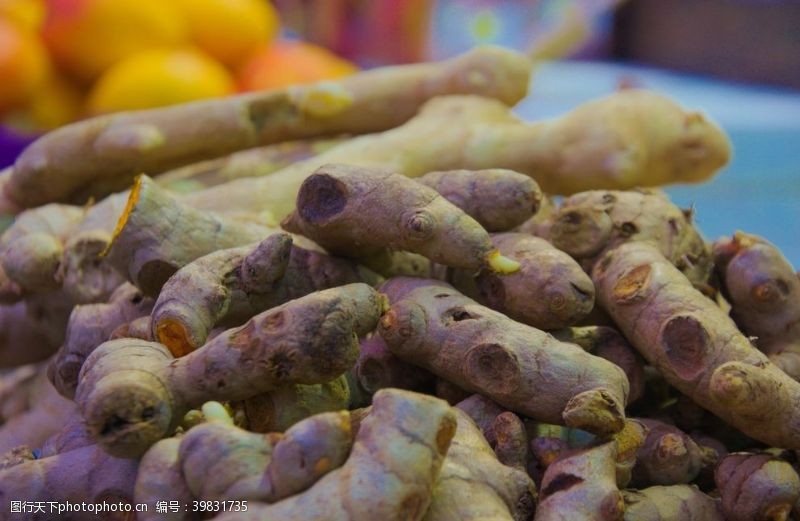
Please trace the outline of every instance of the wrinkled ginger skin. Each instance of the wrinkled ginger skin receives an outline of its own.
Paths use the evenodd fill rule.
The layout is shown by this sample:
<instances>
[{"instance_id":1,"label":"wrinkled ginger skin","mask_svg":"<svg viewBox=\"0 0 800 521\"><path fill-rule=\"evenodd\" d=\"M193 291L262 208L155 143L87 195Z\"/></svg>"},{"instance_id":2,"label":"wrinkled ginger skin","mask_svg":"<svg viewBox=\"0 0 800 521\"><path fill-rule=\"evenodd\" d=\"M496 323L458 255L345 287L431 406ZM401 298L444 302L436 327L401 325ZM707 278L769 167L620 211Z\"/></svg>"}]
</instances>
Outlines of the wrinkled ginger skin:
<instances>
[{"instance_id":1,"label":"wrinkled ginger skin","mask_svg":"<svg viewBox=\"0 0 800 521\"><path fill-rule=\"evenodd\" d=\"M365 72L337 81L182 104L170 107L101 116L68 125L47 134L28 147L17 160L3 189L5 198L26 207L64 199L82 187L101 178L128 179L141 172L156 174L175 167L260 145L324 135L373 132L391 128L408 120L427 99L446 94L475 94L496 98L511 106L525 96L532 64L523 55L496 47L481 47L445 62L396 66Z\"/></svg>"},{"instance_id":2,"label":"wrinkled ginger skin","mask_svg":"<svg viewBox=\"0 0 800 521\"><path fill-rule=\"evenodd\" d=\"M176 357L182 356L204 344L213 327L239 325L257 313L319 290L361 281L367 281L369 274L350 261L335 258L318 251L308 250L293 245L291 235L277 232L258 244L213 252L190 263L179 270L164 284L153 309L151 329L153 338L167 346Z\"/></svg>"},{"instance_id":3,"label":"wrinkled ginger skin","mask_svg":"<svg viewBox=\"0 0 800 521\"><path fill-rule=\"evenodd\" d=\"M241 178L266 176L295 162L303 160L325 151L342 142L346 138L327 138L283 142L235 152L228 155L187 165L160 174L155 178L158 184L169 190L180 193L185 193L222 184Z\"/></svg>"},{"instance_id":4,"label":"wrinkled ginger skin","mask_svg":"<svg viewBox=\"0 0 800 521\"><path fill-rule=\"evenodd\" d=\"M280 218L291 212L297 190L309 173L326 164L341 163L387 168L411 177L419 177L433 171L462 169L477 170L495 168L509 169L533 177L545 193L566 195L593 189L625 190L640 186L655 186L708 179L729 160L730 146L723 132L697 114L687 112L669 99L652 92L625 90L585 104L557 119L527 123L519 120L503 103L480 96L443 96L429 101L421 107L418 115L399 127L377 134L357 137L312 158L292 165L261 179L243 179L227 184L224 190L209 189L190 196L203 199L218 198L217 208L225 208L231 199L248 208L257 201Z\"/></svg>"},{"instance_id":5,"label":"wrinkled ginger skin","mask_svg":"<svg viewBox=\"0 0 800 521\"><path fill-rule=\"evenodd\" d=\"M522 233L496 233L491 236L492 243L502 254L520 264L520 270L511 274L499 274L484 270L476 275L474 271L462 270L451 270L447 280L461 291L482 304L502 313L515 320L540 329L549 330L563 328L577 323L591 311L594 305L594 288L591 280L578 263L565 253L557 249L545 240Z\"/></svg>"},{"instance_id":6,"label":"wrinkled ginger skin","mask_svg":"<svg viewBox=\"0 0 800 521\"><path fill-rule=\"evenodd\" d=\"M238 401L294 383L311 384L327 382L342 374L354 364L358 355L358 337L374 330L385 305L383 298L369 286L360 283L322 291L289 302L254 317L243 326L222 333L194 352L176 359L160 344L134 339L113 340L98 347L87 359L81 371L76 398L87 425L99 443L112 454L130 457L139 456L156 441L172 433L186 412L210 400ZM131 357L136 357L136 366L130 366Z\"/></svg>"},{"instance_id":7,"label":"wrinkled ginger skin","mask_svg":"<svg viewBox=\"0 0 800 521\"><path fill-rule=\"evenodd\" d=\"M624 407L628 392L628 383L623 371L613 364L587 353L578 346L561 342L544 332L518 323L499 313L478 304L443 282L422 279L394 278L383 284L380 290L389 297L391 306L380 322L379 333L396 356L426 369L466 390L482 394L510 410L547 423L564 424L599 434L613 433L623 429Z\"/></svg>"},{"instance_id":8,"label":"wrinkled ginger skin","mask_svg":"<svg viewBox=\"0 0 800 521\"><path fill-rule=\"evenodd\" d=\"M670 486L655 486L639 490L626 490L622 492L625 503L625 512L624 521L725 521L717 501L705 494L693 485L674 485Z\"/></svg>"},{"instance_id":9,"label":"wrinkled ginger skin","mask_svg":"<svg viewBox=\"0 0 800 521\"><path fill-rule=\"evenodd\" d=\"M647 436L643 446L639 449L636 459L636 465L633 470L633 485L638 488L654 485L667 485L686 484L694 481L704 466L716 464L716 461L709 461L707 453L688 435L676 427L656 420L641 418L637 419L647 427Z\"/></svg>"},{"instance_id":10,"label":"wrinkled ginger skin","mask_svg":"<svg viewBox=\"0 0 800 521\"><path fill-rule=\"evenodd\" d=\"M25 211L18 215L13 223L0 237L0 265L6 277L18 287L22 293L51 291L59 288L56 277L64 250L64 242L80 221L84 212L81 208L60 204L51 204L38 208Z\"/></svg>"},{"instance_id":11,"label":"wrinkled ginger skin","mask_svg":"<svg viewBox=\"0 0 800 521\"><path fill-rule=\"evenodd\" d=\"M193 498L206 501L256 501L272 503L304 491L329 472L342 466L348 457L353 439L348 411L318 414L299 423L284 434L256 434L231 425L215 422L208 422L192 428L181 438L178 450L178 466Z\"/></svg>"},{"instance_id":12,"label":"wrinkled ginger skin","mask_svg":"<svg viewBox=\"0 0 800 521\"><path fill-rule=\"evenodd\" d=\"M269 392L246 399L239 405L243 412L247 429L251 431L264 433L271 432L282 432L308 417L321 413L348 409L351 402L351 393L346 376L342 375L334 379L323 383L310 385L296 384L284 386Z\"/></svg>"},{"instance_id":13,"label":"wrinkled ginger skin","mask_svg":"<svg viewBox=\"0 0 800 521\"><path fill-rule=\"evenodd\" d=\"M488 169L486 170L456 170L431 172L417 179L421 183L432 188L450 202L461 209L480 224L485 229L490 232L501 232L510 230L526 221L538 211L543 195L535 181L526 175L506 169Z\"/></svg>"},{"instance_id":14,"label":"wrinkled ginger skin","mask_svg":"<svg viewBox=\"0 0 800 521\"><path fill-rule=\"evenodd\" d=\"M334 521L346 521L354 519L408 520L417 521L423 518L431 503L434 486L457 426L455 412L443 401L432 397L394 389L383 389L375 394L371 410L361 423L350 455L343 466L328 473L307 490L271 505L248 504L248 512L232 512L221 515L216 519L243 521L252 520L301 518Z\"/></svg>"},{"instance_id":15,"label":"wrinkled ginger skin","mask_svg":"<svg viewBox=\"0 0 800 521\"><path fill-rule=\"evenodd\" d=\"M201 211L184 204L168 192L158 186L148 176L140 176L130 194L127 207L120 218L115 233L106 253L108 262L127 277L129 281L139 288L148 296L155 297L163 285L177 270L198 258L217 250L247 245L261 240L272 232L270 228L257 223L238 220L229 217Z\"/></svg>"},{"instance_id":16,"label":"wrinkled ginger skin","mask_svg":"<svg viewBox=\"0 0 800 521\"><path fill-rule=\"evenodd\" d=\"M455 408L457 420L457 428L446 457L440 475L433 488L433 500L423 520L428 521L477 521L486 519L507 520L511 521L530 519L535 507L537 495L534 483L524 471L502 464L482 435L479 429L466 413Z\"/></svg>"},{"instance_id":17,"label":"wrinkled ginger skin","mask_svg":"<svg viewBox=\"0 0 800 521\"><path fill-rule=\"evenodd\" d=\"M306 236L333 254L354 258L374 255L386 249L411 251L445 265L473 269L484 267L495 250L487 232L477 222L432 189L391 171L340 164L329 164L321 167L304 181L297 196L297 210L281 224L288 231Z\"/></svg>"},{"instance_id":18,"label":"wrinkled ginger skin","mask_svg":"<svg viewBox=\"0 0 800 521\"><path fill-rule=\"evenodd\" d=\"M50 362L48 369L48 377L60 394L68 398L74 398L80 371L85 359L95 348L111 338L112 333L120 326L138 318L149 315L153 305L153 300L147 298L133 285L127 283L122 285L112 294L108 303L92 304L76 306L71 313L67 327L65 341Z\"/></svg>"},{"instance_id":19,"label":"wrinkled ginger skin","mask_svg":"<svg viewBox=\"0 0 800 521\"><path fill-rule=\"evenodd\" d=\"M435 377L427 371L403 360L392 354L385 342L377 333L361 341L359 358L353 371L359 387L370 396L382 388L398 388L418 392L422 392L433 388Z\"/></svg>"},{"instance_id":20,"label":"wrinkled ginger skin","mask_svg":"<svg viewBox=\"0 0 800 521\"><path fill-rule=\"evenodd\" d=\"M617 521L622 519L624 508L622 496L617 486L616 467L618 448L614 440L599 445L567 454L549 465L545 471L540 489L540 502L535 515L535 521Z\"/></svg>"},{"instance_id":21,"label":"wrinkled ginger skin","mask_svg":"<svg viewBox=\"0 0 800 521\"><path fill-rule=\"evenodd\" d=\"M165 491L169 491L170 500L177 500L182 504L190 504L194 499L183 477L178 456L181 442L180 438L170 437L161 440L154 444L142 457L139 464L139 468L134 487L134 499L136 503L143 503L149 505L155 505L157 501L164 501ZM155 508L148 508L147 512L137 513L137 520L144 521L183 521L190 518L187 513L182 511L174 512L169 509L165 512L157 512Z\"/></svg>"},{"instance_id":22,"label":"wrinkled ginger skin","mask_svg":"<svg viewBox=\"0 0 800 521\"><path fill-rule=\"evenodd\" d=\"M628 404L634 403L644 395L645 389L645 381L644 360L616 329L606 326L582 326L578 327L571 327L551 332L557 339L566 342L577 344L588 352L611 362L618 366L625 372L630 387L628 400Z\"/></svg>"},{"instance_id":23,"label":"wrinkled ginger skin","mask_svg":"<svg viewBox=\"0 0 800 521\"><path fill-rule=\"evenodd\" d=\"M84 503L133 503L134 487L139 461L131 459L124 459L111 456L96 445L88 446L46 458L29 461L0 471L0 502L6 519L31 521L53 519L54 515L47 506L41 514L24 511L20 513L11 513L10 501L20 499L31 502ZM78 521L98 519L96 512L71 512L69 518ZM109 519L124 519L121 515Z\"/></svg>"},{"instance_id":24,"label":"wrinkled ginger skin","mask_svg":"<svg viewBox=\"0 0 800 521\"><path fill-rule=\"evenodd\" d=\"M576 194L564 200L560 207L551 219L548 238L554 246L572 255L588 272L604 253L623 243L633 241L649 241L658 247L659 251L675 265L694 283L700 285L707 284L712 270L712 256L705 241L692 222L692 212L683 210L675 205L662 192L643 190L621 191L593 190Z\"/></svg>"},{"instance_id":25,"label":"wrinkled ginger skin","mask_svg":"<svg viewBox=\"0 0 800 521\"><path fill-rule=\"evenodd\" d=\"M713 248L715 261L725 294L731 305L731 315L745 334L756 337L754 341L758 348L767 354L773 362L795 379L800 379L800 277L786 258L776 246L759 236L738 232L732 237L725 237L716 241Z\"/></svg>"},{"instance_id":26,"label":"wrinkled ginger skin","mask_svg":"<svg viewBox=\"0 0 800 521\"><path fill-rule=\"evenodd\" d=\"M632 242L622 245L608 253L593 270L593 277L600 305L614 320L630 343L662 374L666 381L700 405L749 436L772 446L795 449L800 448L800 385L775 366L740 333L734 323L716 304L693 287L690 281L652 246L646 243Z\"/></svg>"},{"instance_id":27,"label":"wrinkled ginger skin","mask_svg":"<svg viewBox=\"0 0 800 521\"><path fill-rule=\"evenodd\" d=\"M733 453L726 456L717 467L715 474L715 481L720 494L722 511L729 521L767 521L788 519L790 513L800 497L800 477L790 464L766 454Z\"/></svg>"}]
</instances>

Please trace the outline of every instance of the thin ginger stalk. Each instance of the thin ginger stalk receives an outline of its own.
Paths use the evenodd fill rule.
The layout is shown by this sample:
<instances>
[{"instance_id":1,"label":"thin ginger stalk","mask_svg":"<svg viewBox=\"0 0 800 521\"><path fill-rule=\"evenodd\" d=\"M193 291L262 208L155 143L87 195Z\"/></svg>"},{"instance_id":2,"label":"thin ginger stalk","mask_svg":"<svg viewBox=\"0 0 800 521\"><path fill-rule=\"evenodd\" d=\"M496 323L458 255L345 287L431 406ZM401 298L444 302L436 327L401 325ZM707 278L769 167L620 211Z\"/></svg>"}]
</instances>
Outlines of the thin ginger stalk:
<instances>
[{"instance_id":1,"label":"thin ginger stalk","mask_svg":"<svg viewBox=\"0 0 800 521\"><path fill-rule=\"evenodd\" d=\"M204 344L213 327L239 325L254 315L270 308L319 290L361 281L376 283L381 279L351 261L335 258L323 253L294 246L291 235L276 232L257 244L215 251L188 264L177 271L162 287L152 313L151 336L169 348L175 357L182 356Z\"/></svg>"},{"instance_id":2,"label":"thin ginger stalk","mask_svg":"<svg viewBox=\"0 0 800 521\"><path fill-rule=\"evenodd\" d=\"M485 268L502 273L515 271L518 266L515 262L503 257L492 244L488 233L478 222L430 188L391 171L340 164L328 164L317 169L302 184L297 195L297 208L281 225L288 231L303 235L313 240L333 254L356 258L372 257L391 250L404 250L423 255L433 261L449 266L472 269Z\"/></svg>"},{"instance_id":3,"label":"thin ginger stalk","mask_svg":"<svg viewBox=\"0 0 800 521\"><path fill-rule=\"evenodd\" d=\"M540 329L549 330L566 327L577 323L591 311L594 305L594 288L590 278L576 261L543 239L525 234L509 232L492 234L491 239L494 246L505 256L520 264L520 270L511 274L498 274L486 270L476 273L472 270L448 270L447 281L471 298L520 322Z\"/></svg>"},{"instance_id":4,"label":"thin ginger stalk","mask_svg":"<svg viewBox=\"0 0 800 521\"><path fill-rule=\"evenodd\" d=\"M295 196L306 177L324 164L339 163L386 168L414 178L441 170L504 168L531 176L547 194L569 194L592 189L624 190L639 186L653 186L683 182L698 182L713 176L730 158L730 143L720 129L697 112L688 112L672 101L653 92L626 90L585 104L554 120L525 123L517 119L501 102L477 96L450 96L434 99L422 106L418 115L400 127L378 134L357 137L314 157L294 164L264 178L240 180L189 195L192 200L204 200L210 209L224 208L234 201L245 208L260 205L280 219L292 211Z\"/></svg>"},{"instance_id":5,"label":"thin ginger stalk","mask_svg":"<svg viewBox=\"0 0 800 521\"><path fill-rule=\"evenodd\" d=\"M152 175L179 166L261 145L325 135L374 132L393 127L409 119L426 100L446 94L473 94L494 97L511 106L526 95L531 63L522 55L495 47L481 47L445 62L398 66L363 72L340 80L183 104L170 107L102 116L71 124L46 134L25 150L17 160L3 188L5 198L18 205L29 207L66 198L86 185L104 178L129 181L134 175L144 172Z\"/></svg>"},{"instance_id":6,"label":"thin ginger stalk","mask_svg":"<svg viewBox=\"0 0 800 521\"><path fill-rule=\"evenodd\" d=\"M332 380L350 368L358 357L358 337L374 330L385 303L376 291L365 284L359 283L321 291L292 301L255 316L243 326L220 334L192 353L176 359L160 344L134 339L123 339L107 342L93 351L84 364L76 392L76 400L90 430L100 444L113 455L138 457L156 441L173 433L187 411L209 400L240 401L293 383L314 384Z\"/></svg>"},{"instance_id":7,"label":"thin ginger stalk","mask_svg":"<svg viewBox=\"0 0 800 521\"><path fill-rule=\"evenodd\" d=\"M242 178L266 176L295 162L303 160L323 152L343 142L345 138L318 139L283 142L235 152L229 155L194 163L161 173L155 179L157 183L167 189L177 193L188 193Z\"/></svg>"},{"instance_id":8,"label":"thin ginger stalk","mask_svg":"<svg viewBox=\"0 0 800 521\"><path fill-rule=\"evenodd\" d=\"M512 411L549 423L564 424L600 434L612 433L621 430L624 424L624 409L628 392L628 383L623 371L613 364L587 353L578 346L557 341L545 332L518 323L499 313L478 304L443 282L422 279L394 278L383 284L380 289L389 297L391 308L380 320L379 333L396 356L426 369L466 390L482 394Z\"/></svg>"},{"instance_id":9,"label":"thin ginger stalk","mask_svg":"<svg viewBox=\"0 0 800 521\"><path fill-rule=\"evenodd\" d=\"M225 216L201 211L180 202L168 192L160 188L148 177L140 175L130 193L127 205L117 224L117 228L105 253L109 263L122 273L148 296L156 296L165 282L179 269L195 259L218 250L247 245L261 240L273 231L262 223L242 221Z\"/></svg>"},{"instance_id":10,"label":"thin ginger stalk","mask_svg":"<svg viewBox=\"0 0 800 521\"><path fill-rule=\"evenodd\" d=\"M594 268L593 275L599 303L618 325L627 339L663 376L666 381L700 405L749 436L772 446L795 449L800 448L800 383L793 380L774 365L741 334L734 323L716 304L694 288L689 280L653 246L642 242L632 242L621 245L605 255Z\"/></svg>"},{"instance_id":11,"label":"thin ginger stalk","mask_svg":"<svg viewBox=\"0 0 800 521\"><path fill-rule=\"evenodd\" d=\"M440 399L399 390L384 389L376 393L370 411L361 422L350 454L344 465L328 473L307 490L271 505L249 504L247 512L230 512L217 517L224 521L240 521L270 519L294 519L299 518L335 521L357 519L408 520L417 521L423 519L436 492L434 486L457 428L456 416L453 409Z\"/></svg>"},{"instance_id":12,"label":"thin ginger stalk","mask_svg":"<svg viewBox=\"0 0 800 521\"><path fill-rule=\"evenodd\" d=\"M535 181L527 176L507 169L487 169L485 170L453 170L427 173L416 180L421 183L432 188L450 202L461 209L480 224L485 229L490 232L501 232L510 230L528 220L538 211L543 195Z\"/></svg>"}]
</instances>

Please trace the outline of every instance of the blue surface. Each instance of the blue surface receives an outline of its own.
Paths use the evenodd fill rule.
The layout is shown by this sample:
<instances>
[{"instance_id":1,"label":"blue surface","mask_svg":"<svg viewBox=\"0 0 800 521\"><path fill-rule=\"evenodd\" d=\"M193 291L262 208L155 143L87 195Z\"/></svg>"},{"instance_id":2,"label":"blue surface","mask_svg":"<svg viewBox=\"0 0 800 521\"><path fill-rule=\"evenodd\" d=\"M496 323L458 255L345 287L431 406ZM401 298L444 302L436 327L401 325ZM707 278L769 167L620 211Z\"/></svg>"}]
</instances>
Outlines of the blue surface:
<instances>
[{"instance_id":1,"label":"blue surface","mask_svg":"<svg viewBox=\"0 0 800 521\"><path fill-rule=\"evenodd\" d=\"M637 87L656 89L688 107L702 110L725 129L733 142L734 154L732 162L713 179L705 184L676 186L667 189L674 201L684 207L695 205L698 224L708 239L713 239L740 230L761 235L778 245L796 268L800 268L800 92L740 85L630 66L592 62L561 62L543 65L535 72L529 97L518 106L517 113L525 119L540 119L558 116L584 102L607 94L615 90L621 79L633 79Z\"/></svg>"}]
</instances>

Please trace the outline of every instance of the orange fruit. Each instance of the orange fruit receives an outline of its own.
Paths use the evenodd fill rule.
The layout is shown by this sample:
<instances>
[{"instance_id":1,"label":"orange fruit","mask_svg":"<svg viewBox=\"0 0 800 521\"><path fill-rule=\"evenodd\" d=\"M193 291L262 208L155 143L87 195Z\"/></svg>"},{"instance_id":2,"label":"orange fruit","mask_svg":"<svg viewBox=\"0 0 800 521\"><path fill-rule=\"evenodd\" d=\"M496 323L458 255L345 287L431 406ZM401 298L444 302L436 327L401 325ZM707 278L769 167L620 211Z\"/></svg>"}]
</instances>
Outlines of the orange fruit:
<instances>
[{"instance_id":1,"label":"orange fruit","mask_svg":"<svg viewBox=\"0 0 800 521\"><path fill-rule=\"evenodd\" d=\"M112 67L97 81L89 95L88 108L91 113L101 113L125 110L143 109L226 95L234 91L234 83L229 73L222 65L199 51L190 49L158 50L145 51L121 61Z\"/></svg>"},{"instance_id":2,"label":"orange fruit","mask_svg":"<svg viewBox=\"0 0 800 521\"><path fill-rule=\"evenodd\" d=\"M4 110L14 105L24 102L46 79L49 70L47 54L37 37L33 33L0 18L0 110Z\"/></svg>"},{"instance_id":3,"label":"orange fruit","mask_svg":"<svg viewBox=\"0 0 800 521\"><path fill-rule=\"evenodd\" d=\"M305 42L280 41L275 43L256 54L242 67L238 75L239 86L243 90L260 90L280 88L290 85L310 83L318 81L334 79L349 75L357 71L357 67L350 62L341 58L324 48Z\"/></svg>"},{"instance_id":4,"label":"orange fruit","mask_svg":"<svg viewBox=\"0 0 800 521\"><path fill-rule=\"evenodd\" d=\"M31 31L37 31L42 25L45 15L45 7L42 0L0 0L0 18L3 18Z\"/></svg>"},{"instance_id":5,"label":"orange fruit","mask_svg":"<svg viewBox=\"0 0 800 521\"><path fill-rule=\"evenodd\" d=\"M173 0L181 11L188 24L192 42L208 54L229 67L239 66L256 49L272 41L279 32L279 21L277 12L267 0Z\"/></svg>"},{"instance_id":6,"label":"orange fruit","mask_svg":"<svg viewBox=\"0 0 800 521\"><path fill-rule=\"evenodd\" d=\"M43 36L56 62L65 70L83 80L93 80L118 61L143 50L184 44L188 37L187 26L179 10L168 0L48 0L49 11L43 28Z\"/></svg>"}]
</instances>

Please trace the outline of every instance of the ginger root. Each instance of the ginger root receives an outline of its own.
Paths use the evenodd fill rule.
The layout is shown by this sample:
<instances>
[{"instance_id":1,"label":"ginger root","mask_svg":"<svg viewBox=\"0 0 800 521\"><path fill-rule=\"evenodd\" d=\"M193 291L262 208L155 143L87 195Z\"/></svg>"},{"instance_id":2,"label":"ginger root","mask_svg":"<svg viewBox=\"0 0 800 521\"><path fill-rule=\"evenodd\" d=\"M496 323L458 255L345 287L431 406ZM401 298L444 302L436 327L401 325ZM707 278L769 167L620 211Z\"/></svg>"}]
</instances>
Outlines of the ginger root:
<instances>
[{"instance_id":1,"label":"ginger root","mask_svg":"<svg viewBox=\"0 0 800 521\"><path fill-rule=\"evenodd\" d=\"M491 235L493 245L505 256L520 264L520 269L514 274L499 274L485 270L478 273L466 270L448 270L447 280L460 291L484 305L500 312L515 320L540 329L551 330L573 325L588 315L594 305L594 288L591 280L578 263L543 239L519 233L500 233Z\"/></svg>"},{"instance_id":2,"label":"ginger root","mask_svg":"<svg viewBox=\"0 0 800 521\"><path fill-rule=\"evenodd\" d=\"M76 400L90 430L99 444L111 453L120 456L137 457L158 440L171 434L187 411L209 400L238 401L294 383L311 384L326 382L342 374L354 364L358 355L358 338L375 329L385 304L377 292L365 284L359 283L321 291L289 302L254 317L242 327L226 331L192 353L176 359L160 344L133 339L123 339L106 342L89 355L82 369L76 393ZM131 356L137 363L131 365Z\"/></svg>"},{"instance_id":3,"label":"ginger root","mask_svg":"<svg viewBox=\"0 0 800 521\"><path fill-rule=\"evenodd\" d=\"M334 520L369 519L396 520L421 520L426 513L436 492L434 487L446 454L457 429L455 412L443 401L432 397L394 389L383 389L374 394L372 409L361 422L350 454L343 466L326 474L306 491L269 505L249 504L247 512L230 512L217 517L223 521L237 520L292 519L301 516L306 519Z\"/></svg>"},{"instance_id":4,"label":"ginger root","mask_svg":"<svg viewBox=\"0 0 800 521\"><path fill-rule=\"evenodd\" d=\"M694 481L703 468L712 468L717 462L717 454L714 450L699 446L691 437L676 427L653 419L641 418L637 420L645 425L648 431L644 444L638 451L636 464L633 470L633 484L639 488L652 485L669 485L686 484Z\"/></svg>"},{"instance_id":5,"label":"ginger root","mask_svg":"<svg viewBox=\"0 0 800 521\"><path fill-rule=\"evenodd\" d=\"M580 327L572 327L551 332L560 341L577 344L589 353L609 361L621 368L625 373L629 383L628 405L634 403L644 395L645 389L645 380L644 361L641 357L628 342L616 329L606 326L584 326Z\"/></svg>"},{"instance_id":6,"label":"ginger root","mask_svg":"<svg viewBox=\"0 0 800 521\"><path fill-rule=\"evenodd\" d=\"M175 167L261 145L325 135L373 132L391 128L408 120L427 99L446 94L475 94L496 98L511 106L526 95L531 64L523 55L496 47L481 47L445 62L398 66L363 72L335 82L326 82L183 104L170 107L101 116L68 125L47 134L28 147L17 160L3 188L4 197L14 203L27 207L64 199L84 186L103 178L112 180L112 184L125 183L141 172L156 174Z\"/></svg>"},{"instance_id":7,"label":"ginger root","mask_svg":"<svg viewBox=\"0 0 800 521\"><path fill-rule=\"evenodd\" d=\"M359 358L353 370L354 376L359 388L370 396L382 388L397 388L419 392L432 389L435 379L434 375L423 369L407 362L392 354L385 342L378 334L374 334L368 338L361 341Z\"/></svg>"},{"instance_id":8,"label":"ginger root","mask_svg":"<svg viewBox=\"0 0 800 521\"><path fill-rule=\"evenodd\" d=\"M717 501L700 491L695 485L673 485L671 486L655 486L639 490L625 490L621 492L625 503L625 510L624 521L726 521L722 514Z\"/></svg>"},{"instance_id":9,"label":"ginger root","mask_svg":"<svg viewBox=\"0 0 800 521\"><path fill-rule=\"evenodd\" d=\"M790 464L766 454L732 453L725 457L718 466L715 473L715 479L721 500L721 507L726 519L733 521L764 521L788 519L790 513L800 497L800 478Z\"/></svg>"},{"instance_id":10,"label":"ginger root","mask_svg":"<svg viewBox=\"0 0 800 521\"><path fill-rule=\"evenodd\" d=\"M243 221L224 216L201 211L180 202L168 192L158 187L152 179L143 175L138 178L129 196L127 206L120 218L110 244L105 252L110 263L148 296L155 297L168 279L179 269L198 258L218 250L241 246L259 241L270 234L272 230L260 223Z\"/></svg>"},{"instance_id":11,"label":"ginger root","mask_svg":"<svg viewBox=\"0 0 800 521\"><path fill-rule=\"evenodd\" d=\"M504 465L499 461L475 424L466 413L454 408L457 420L457 428L438 478L433 489L433 500L423 520L428 521L445 521L495 519L502 520L530 519L535 507L537 495L534 483L523 470Z\"/></svg>"},{"instance_id":12,"label":"ginger root","mask_svg":"<svg viewBox=\"0 0 800 521\"><path fill-rule=\"evenodd\" d=\"M233 406L243 412L244 424L248 430L261 433L276 432L283 432L305 418L321 413L348 409L351 403L351 393L346 375L342 375L332 380L324 383L310 385L296 384L283 386L272 391L249 398Z\"/></svg>"},{"instance_id":13,"label":"ginger root","mask_svg":"<svg viewBox=\"0 0 800 521\"><path fill-rule=\"evenodd\" d=\"M594 268L593 275L599 303L614 320L631 343L663 376L668 383L723 420L755 439L776 447L800 449L800 384L790 378L753 347L732 321L716 304L694 288L689 280L653 246L643 242L632 242L621 245L605 255Z\"/></svg>"},{"instance_id":14,"label":"ginger root","mask_svg":"<svg viewBox=\"0 0 800 521\"><path fill-rule=\"evenodd\" d=\"M52 519L59 516L51 514L50 505L46 506L42 517L37 517L28 511L17 514L13 513L10 504L11 499L22 498L29 502L56 502L62 506L66 503L76 504L87 503L133 503L135 481L139 464L137 460L117 458L108 454L94 444L85 447L48 457L20 463L0 471L0 496L5 520ZM78 521L98 519L95 511L69 512L69 518ZM125 519L126 512L112 513L106 519Z\"/></svg>"},{"instance_id":15,"label":"ginger root","mask_svg":"<svg viewBox=\"0 0 800 521\"><path fill-rule=\"evenodd\" d=\"M416 181L432 188L450 202L475 220L485 229L490 232L502 232L510 230L528 220L538 211L543 195L535 181L528 176L506 169L472 170L456 170L431 172L420 177Z\"/></svg>"},{"instance_id":16,"label":"ginger root","mask_svg":"<svg viewBox=\"0 0 800 521\"><path fill-rule=\"evenodd\" d=\"M209 333L215 326L236 326L260 312L319 290L361 281L379 282L378 276L372 276L352 262L331 257L323 253L293 246L291 235L276 232L258 244L213 252L188 264L176 272L163 286L153 309L151 325L152 337L169 348L175 357L183 356L205 343Z\"/></svg>"},{"instance_id":17,"label":"ginger root","mask_svg":"<svg viewBox=\"0 0 800 521\"><path fill-rule=\"evenodd\" d=\"M551 336L537 329L517 323L501 314L474 302L443 282L422 279L396 278L384 283L380 290L388 295L391 305L389 311L381 318L379 331L392 353L410 363L416 364L469 391L480 393L512 411L549 423L564 424L600 434L617 432L624 427L624 409L628 392L628 382L622 370L613 364L587 353L577 346L557 341Z\"/></svg>"},{"instance_id":18,"label":"ginger root","mask_svg":"<svg viewBox=\"0 0 800 521\"><path fill-rule=\"evenodd\" d=\"M616 468L618 449L616 442L612 440L565 456L549 465L543 477L540 489L540 502L535 515L535 521L616 521L622 518L624 507L623 499L617 485Z\"/></svg>"},{"instance_id":19,"label":"ginger root","mask_svg":"<svg viewBox=\"0 0 800 521\"><path fill-rule=\"evenodd\" d=\"M192 200L204 200L211 210L223 209L233 202L249 209L257 203L280 219L291 212L298 189L308 175L325 164L338 163L385 168L412 177L443 170L504 168L531 176L547 194L568 194L597 189L623 190L639 186L657 186L673 183L702 181L714 175L730 158L730 144L722 131L697 112L688 112L672 101L654 92L625 90L585 104L555 120L524 123L511 113L505 104L479 96L445 96L426 102L416 116L400 127L378 134L357 137L314 157L293 164L264 178L244 179L189 195Z\"/></svg>"},{"instance_id":20,"label":"ginger root","mask_svg":"<svg viewBox=\"0 0 800 521\"><path fill-rule=\"evenodd\" d=\"M716 267L722 281L725 294L731 305L731 314L744 333L754 337L756 346L770 357L773 362L796 380L800 379L800 277L778 248L761 237L738 232L731 238L722 238L715 242L713 250Z\"/></svg>"},{"instance_id":21,"label":"ginger root","mask_svg":"<svg viewBox=\"0 0 800 521\"><path fill-rule=\"evenodd\" d=\"M625 242L634 241L650 241L695 284L702 285L707 284L712 268L712 257L704 240L692 222L692 212L678 208L663 193L656 191L616 191L595 190L576 194L564 200L557 212L552 217L547 238L554 246L576 258L588 272L604 253Z\"/></svg>"},{"instance_id":22,"label":"ginger root","mask_svg":"<svg viewBox=\"0 0 800 521\"><path fill-rule=\"evenodd\" d=\"M62 258L64 242L83 217L83 212L80 208L59 204L51 204L43 207L21 213L0 238L0 264L5 276L19 288L20 293L43 292L59 289L55 276Z\"/></svg>"},{"instance_id":23,"label":"ginger root","mask_svg":"<svg viewBox=\"0 0 800 521\"><path fill-rule=\"evenodd\" d=\"M80 371L88 355L97 347L111 338L112 333L120 326L137 318L149 315L153 305L152 299L145 298L135 286L126 283L120 286L111 296L108 303L83 305L74 308L69 319L64 343L51 360L48 369L48 377L60 394L68 398L74 398Z\"/></svg>"},{"instance_id":24,"label":"ginger root","mask_svg":"<svg viewBox=\"0 0 800 521\"><path fill-rule=\"evenodd\" d=\"M404 250L420 254L435 262L449 266L472 269L485 267L498 272L512 272L519 267L517 263L503 258L492 244L488 233L472 218L432 189L391 171L340 164L328 164L319 168L303 182L297 195L297 210L281 223L285 230L310 238L333 254L356 258L376 256L388 250Z\"/></svg>"}]
</instances>

